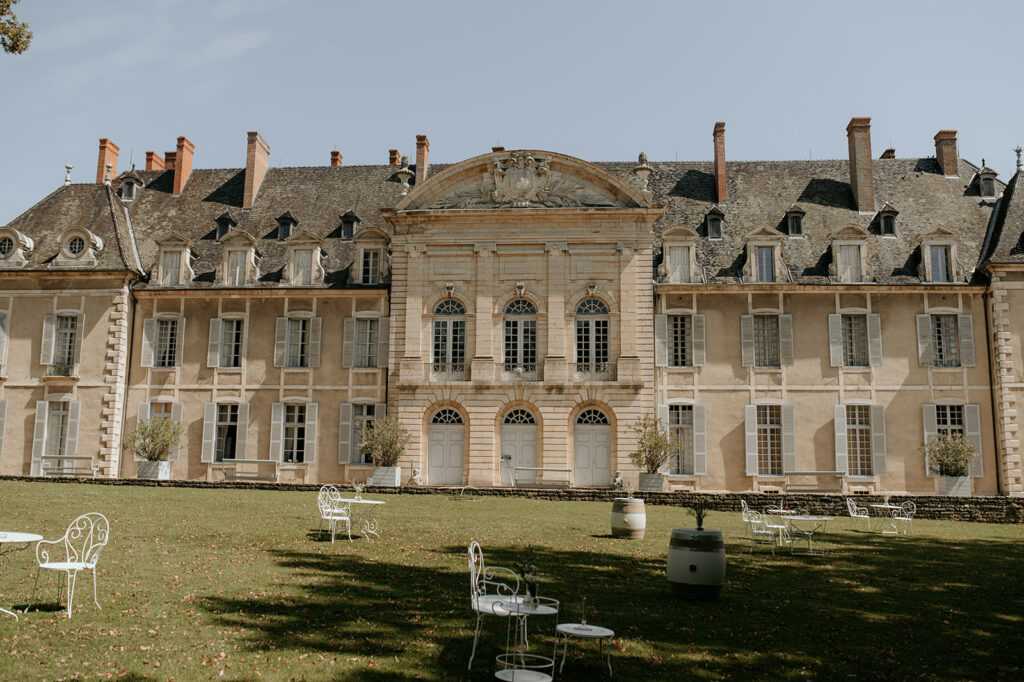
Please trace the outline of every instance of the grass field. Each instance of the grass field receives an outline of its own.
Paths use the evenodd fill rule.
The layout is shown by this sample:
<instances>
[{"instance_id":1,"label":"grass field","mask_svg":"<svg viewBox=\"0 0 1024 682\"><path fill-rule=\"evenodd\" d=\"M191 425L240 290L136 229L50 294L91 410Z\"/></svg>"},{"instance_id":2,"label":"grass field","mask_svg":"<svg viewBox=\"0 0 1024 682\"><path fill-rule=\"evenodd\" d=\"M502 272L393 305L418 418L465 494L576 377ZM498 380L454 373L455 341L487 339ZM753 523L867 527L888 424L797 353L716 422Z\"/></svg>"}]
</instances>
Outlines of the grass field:
<instances>
[{"instance_id":1,"label":"grass field","mask_svg":"<svg viewBox=\"0 0 1024 682\"><path fill-rule=\"evenodd\" d=\"M485 498L456 502L442 496L387 496L378 516L384 532L380 541L324 542L316 534L315 493L104 486L0 482L0 529L58 536L77 513L100 510L111 520L112 540L100 561L100 611L88 599L88 580L80 581L74 619L57 610L54 578L42 582L36 600L42 607L16 621L0 614L0 679L240 679L425 680L493 679L493 661L504 642L504 624L494 619L486 624L472 675L465 672L472 636L465 546L472 537L482 542L490 564L507 565L532 544L542 576L541 594L563 600L563 620L577 620L581 599L586 595L589 620L616 629L612 663L618 680L747 679L935 680L1024 678L1024 527L917 521L911 538L870 535L848 521L834 524L827 558L747 552L738 514L712 513L706 525L727 532L728 582L719 602L690 603L673 597L663 577L669 529L692 524L683 509L649 507L647 539L638 542L608 538L609 504ZM10 554L0 570L0 604L26 604L32 585L32 550ZM566 663L565 680L601 679L596 650L584 649ZM531 623L532 645L550 650L550 625Z\"/></svg>"}]
</instances>

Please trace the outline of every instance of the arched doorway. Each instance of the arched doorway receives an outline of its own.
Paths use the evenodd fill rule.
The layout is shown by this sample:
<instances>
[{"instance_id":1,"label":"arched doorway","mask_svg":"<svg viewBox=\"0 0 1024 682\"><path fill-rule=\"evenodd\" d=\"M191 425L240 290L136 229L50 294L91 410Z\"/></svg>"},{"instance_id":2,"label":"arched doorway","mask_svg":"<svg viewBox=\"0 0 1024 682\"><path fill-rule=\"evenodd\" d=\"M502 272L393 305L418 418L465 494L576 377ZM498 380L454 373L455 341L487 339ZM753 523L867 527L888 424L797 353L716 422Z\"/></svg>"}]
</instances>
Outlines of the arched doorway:
<instances>
[{"instance_id":1,"label":"arched doorway","mask_svg":"<svg viewBox=\"0 0 1024 682\"><path fill-rule=\"evenodd\" d=\"M611 447L611 431L608 417L601 409L589 408L582 411L577 417L574 429L574 485L582 487L610 485L611 481L609 466Z\"/></svg>"},{"instance_id":2,"label":"arched doorway","mask_svg":"<svg viewBox=\"0 0 1024 682\"><path fill-rule=\"evenodd\" d=\"M537 426L535 417L528 409L516 408L509 411L503 419L501 430L501 480L503 485L527 484L536 483L538 473L532 468L537 466L536 447Z\"/></svg>"},{"instance_id":3,"label":"arched doorway","mask_svg":"<svg viewBox=\"0 0 1024 682\"><path fill-rule=\"evenodd\" d=\"M463 467L464 457L464 424L461 414L452 408L442 408L434 414L429 425L428 446L428 482L432 485L461 485L464 481Z\"/></svg>"}]
</instances>

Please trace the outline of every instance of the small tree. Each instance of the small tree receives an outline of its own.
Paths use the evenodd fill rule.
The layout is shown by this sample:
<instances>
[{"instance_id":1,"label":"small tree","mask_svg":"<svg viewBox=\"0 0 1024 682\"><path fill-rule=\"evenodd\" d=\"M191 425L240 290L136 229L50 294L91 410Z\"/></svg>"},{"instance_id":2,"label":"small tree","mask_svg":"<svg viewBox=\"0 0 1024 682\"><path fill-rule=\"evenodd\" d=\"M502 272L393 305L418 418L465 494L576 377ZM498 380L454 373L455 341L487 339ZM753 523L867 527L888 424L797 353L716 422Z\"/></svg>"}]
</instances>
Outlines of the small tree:
<instances>
[{"instance_id":1,"label":"small tree","mask_svg":"<svg viewBox=\"0 0 1024 682\"><path fill-rule=\"evenodd\" d=\"M668 436L661 428L660 422L656 416L646 415L633 424L631 429L637 436L637 448L629 454L634 464L648 474L656 474L668 460L670 454L671 446Z\"/></svg>"},{"instance_id":2,"label":"small tree","mask_svg":"<svg viewBox=\"0 0 1024 682\"><path fill-rule=\"evenodd\" d=\"M12 54L21 54L27 50L32 40L32 34L27 23L18 20L13 7L19 0L0 0L0 47L5 52Z\"/></svg>"},{"instance_id":3,"label":"small tree","mask_svg":"<svg viewBox=\"0 0 1024 682\"><path fill-rule=\"evenodd\" d=\"M128 436L127 448L138 457L150 461L164 461L168 459L172 450L176 447L183 433L183 428L181 424L171 419L163 417L154 417L140 423L134 432Z\"/></svg>"},{"instance_id":4,"label":"small tree","mask_svg":"<svg viewBox=\"0 0 1024 682\"><path fill-rule=\"evenodd\" d=\"M374 465L381 467L395 467L404 453L410 436L401 426L397 418L393 416L387 416L370 422L364 422L361 432L361 438L360 447L370 451Z\"/></svg>"},{"instance_id":5,"label":"small tree","mask_svg":"<svg viewBox=\"0 0 1024 682\"><path fill-rule=\"evenodd\" d=\"M937 436L931 439L924 447L924 453L927 459L929 470L935 474L945 476L960 477L968 475L971 460L976 455L974 445L958 433L951 433Z\"/></svg>"}]
</instances>

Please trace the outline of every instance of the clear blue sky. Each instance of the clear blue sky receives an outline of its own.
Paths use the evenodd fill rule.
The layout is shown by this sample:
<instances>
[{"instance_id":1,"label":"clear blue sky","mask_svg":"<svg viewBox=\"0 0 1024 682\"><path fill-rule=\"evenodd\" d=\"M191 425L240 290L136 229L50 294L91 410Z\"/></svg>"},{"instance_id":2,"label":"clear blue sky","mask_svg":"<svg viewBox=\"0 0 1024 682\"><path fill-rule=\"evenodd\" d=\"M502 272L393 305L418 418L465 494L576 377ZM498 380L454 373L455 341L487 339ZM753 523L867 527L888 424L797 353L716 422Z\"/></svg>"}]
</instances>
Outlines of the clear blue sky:
<instances>
[{"instance_id":1,"label":"clear blue sky","mask_svg":"<svg viewBox=\"0 0 1024 682\"><path fill-rule=\"evenodd\" d=\"M983 156L1007 179L1014 169L1013 147L1024 141L1020 68L1024 53L1024 2L992 1L979 6L963 2L788 2L781 0L690 2L389 1L165 0L158 2L22 0L16 8L36 34L28 54L0 57L5 139L0 177L0 225L61 184L64 163L73 163L75 181L94 180L97 138L108 136L120 145L123 171L132 153L141 168L146 149L170 150L181 133L197 144L196 167L243 166L246 130L259 129L272 147L272 165L327 165L331 147L342 149L346 163L384 163L390 146L413 157L415 133L430 135L432 162L455 162L494 146L548 148L592 160L627 160L644 149L652 160L710 159L712 122L725 119L729 159L846 158L845 125L852 115L872 116L874 156L891 144L900 156L931 155L933 133L944 127L959 129L961 155L978 163Z\"/></svg>"}]
</instances>

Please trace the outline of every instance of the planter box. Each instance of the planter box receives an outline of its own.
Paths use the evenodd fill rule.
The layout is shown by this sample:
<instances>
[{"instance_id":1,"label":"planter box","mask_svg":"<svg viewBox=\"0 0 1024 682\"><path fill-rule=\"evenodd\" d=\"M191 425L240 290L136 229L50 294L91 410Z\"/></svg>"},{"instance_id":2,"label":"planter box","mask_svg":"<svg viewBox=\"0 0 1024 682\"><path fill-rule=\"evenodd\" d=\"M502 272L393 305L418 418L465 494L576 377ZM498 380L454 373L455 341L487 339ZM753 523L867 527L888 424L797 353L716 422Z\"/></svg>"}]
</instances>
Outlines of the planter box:
<instances>
[{"instance_id":1,"label":"planter box","mask_svg":"<svg viewBox=\"0 0 1024 682\"><path fill-rule=\"evenodd\" d=\"M961 477L945 476L936 476L936 494L946 496L972 496L972 479L968 476Z\"/></svg>"},{"instance_id":2,"label":"planter box","mask_svg":"<svg viewBox=\"0 0 1024 682\"><path fill-rule=\"evenodd\" d=\"M137 478L149 480L170 480L171 476L171 463L168 461L139 461L137 468Z\"/></svg>"},{"instance_id":3,"label":"planter box","mask_svg":"<svg viewBox=\"0 0 1024 682\"><path fill-rule=\"evenodd\" d=\"M639 473L639 490L646 492L662 492L664 488L665 475L659 473L653 474Z\"/></svg>"},{"instance_id":4,"label":"planter box","mask_svg":"<svg viewBox=\"0 0 1024 682\"><path fill-rule=\"evenodd\" d=\"M366 482L368 486L389 487L399 487L401 484L401 467L376 467L370 477Z\"/></svg>"}]
</instances>

